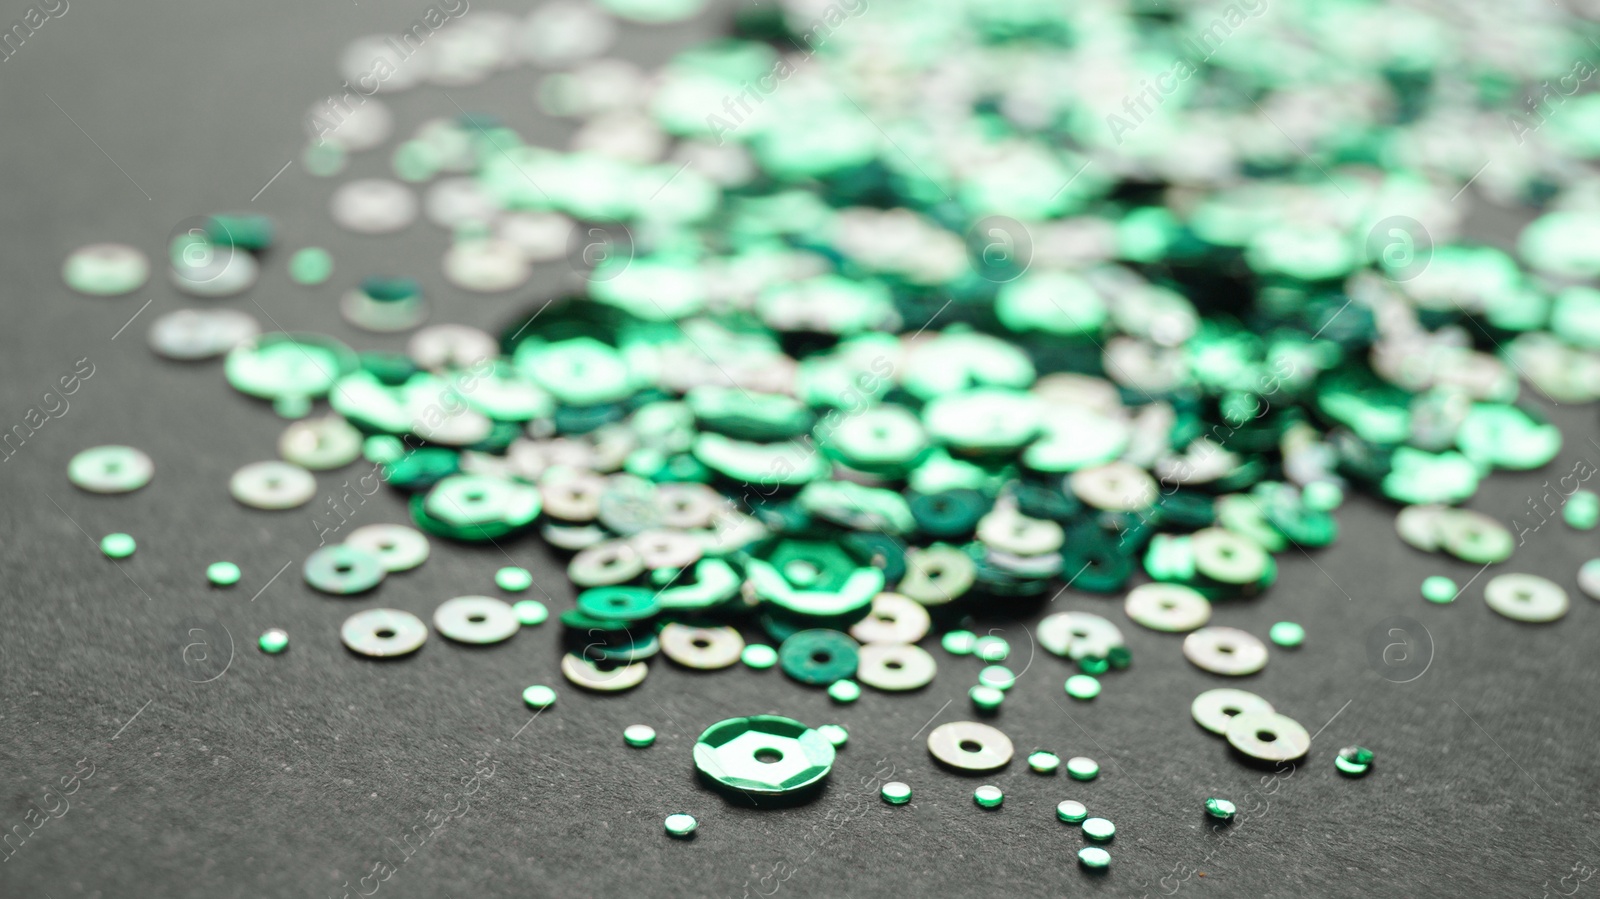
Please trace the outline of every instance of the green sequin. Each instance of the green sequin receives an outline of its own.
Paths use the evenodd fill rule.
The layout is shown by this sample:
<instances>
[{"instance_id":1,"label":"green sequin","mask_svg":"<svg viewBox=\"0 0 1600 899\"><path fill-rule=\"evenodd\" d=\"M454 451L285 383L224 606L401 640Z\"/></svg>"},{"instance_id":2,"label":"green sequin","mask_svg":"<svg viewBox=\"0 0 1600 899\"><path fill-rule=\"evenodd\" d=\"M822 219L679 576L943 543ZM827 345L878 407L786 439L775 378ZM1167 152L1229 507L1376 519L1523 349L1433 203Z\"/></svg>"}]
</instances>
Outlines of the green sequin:
<instances>
[{"instance_id":1,"label":"green sequin","mask_svg":"<svg viewBox=\"0 0 1600 899\"><path fill-rule=\"evenodd\" d=\"M665 818L664 825L666 832L672 836L679 838L685 838L691 836L697 828L698 822L693 816L681 813L674 813Z\"/></svg>"},{"instance_id":2,"label":"green sequin","mask_svg":"<svg viewBox=\"0 0 1600 899\"><path fill-rule=\"evenodd\" d=\"M1214 818L1225 820L1229 820L1233 818L1237 810L1235 804L1229 800L1214 797L1205 799L1204 806L1207 814Z\"/></svg>"}]
</instances>

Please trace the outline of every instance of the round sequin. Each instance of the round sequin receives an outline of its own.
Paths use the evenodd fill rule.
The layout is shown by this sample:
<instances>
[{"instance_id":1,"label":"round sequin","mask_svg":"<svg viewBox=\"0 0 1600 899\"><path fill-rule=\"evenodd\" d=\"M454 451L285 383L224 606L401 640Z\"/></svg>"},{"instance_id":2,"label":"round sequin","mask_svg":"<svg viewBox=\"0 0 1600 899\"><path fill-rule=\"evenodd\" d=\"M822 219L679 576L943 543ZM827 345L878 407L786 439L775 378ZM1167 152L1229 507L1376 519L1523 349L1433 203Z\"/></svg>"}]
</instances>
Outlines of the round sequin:
<instances>
[{"instance_id":1,"label":"round sequin","mask_svg":"<svg viewBox=\"0 0 1600 899\"><path fill-rule=\"evenodd\" d=\"M73 457L68 464L68 479L76 486L87 491L106 494L131 492L148 484L153 474L153 463L147 454L128 446L107 445L84 450Z\"/></svg>"},{"instance_id":2,"label":"round sequin","mask_svg":"<svg viewBox=\"0 0 1600 899\"><path fill-rule=\"evenodd\" d=\"M377 658L397 657L416 651L426 641L428 630L422 620L408 612L390 609L369 609L350 616L341 627L341 639L349 649L360 654Z\"/></svg>"},{"instance_id":3,"label":"round sequin","mask_svg":"<svg viewBox=\"0 0 1600 899\"><path fill-rule=\"evenodd\" d=\"M268 510L282 510L298 507L310 501L316 493L316 481L309 471L299 466L284 462L264 461L246 465L235 472L229 483L230 492L237 501L253 508Z\"/></svg>"},{"instance_id":4,"label":"round sequin","mask_svg":"<svg viewBox=\"0 0 1600 899\"><path fill-rule=\"evenodd\" d=\"M1496 576L1487 582L1484 589L1485 600L1491 609L1508 618L1524 622L1539 623L1557 620L1568 612L1569 598L1565 590L1550 580L1530 574L1508 573Z\"/></svg>"},{"instance_id":5,"label":"round sequin","mask_svg":"<svg viewBox=\"0 0 1600 899\"><path fill-rule=\"evenodd\" d=\"M433 618L434 627L445 637L459 642L475 644L490 644L508 639L520 629L521 623L508 604L495 598L484 596L464 596L450 599L440 605L435 611Z\"/></svg>"},{"instance_id":6,"label":"round sequin","mask_svg":"<svg viewBox=\"0 0 1600 899\"><path fill-rule=\"evenodd\" d=\"M623 732L624 741L631 747L642 748L648 747L654 743L657 735L655 729L647 725L639 724L626 726Z\"/></svg>"}]
</instances>

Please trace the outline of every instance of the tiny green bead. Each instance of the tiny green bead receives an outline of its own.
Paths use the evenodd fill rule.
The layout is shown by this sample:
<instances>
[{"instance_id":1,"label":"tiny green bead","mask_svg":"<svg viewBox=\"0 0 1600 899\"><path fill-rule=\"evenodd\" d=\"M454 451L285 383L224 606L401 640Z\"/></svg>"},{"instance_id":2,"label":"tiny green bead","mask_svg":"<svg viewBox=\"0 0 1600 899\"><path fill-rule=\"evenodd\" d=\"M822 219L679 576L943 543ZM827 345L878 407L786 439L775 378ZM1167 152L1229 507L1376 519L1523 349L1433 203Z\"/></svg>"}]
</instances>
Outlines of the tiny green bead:
<instances>
[{"instance_id":1,"label":"tiny green bead","mask_svg":"<svg viewBox=\"0 0 1600 899\"><path fill-rule=\"evenodd\" d=\"M519 601L513 604L512 608L520 623L525 626L535 626L541 624L549 618L548 608L541 602L537 600L528 599Z\"/></svg>"},{"instance_id":2,"label":"tiny green bead","mask_svg":"<svg viewBox=\"0 0 1600 899\"><path fill-rule=\"evenodd\" d=\"M1004 802L1004 795L1000 788L992 785L984 785L977 788L974 792L974 800L981 808L997 808Z\"/></svg>"},{"instance_id":3,"label":"tiny green bead","mask_svg":"<svg viewBox=\"0 0 1600 899\"><path fill-rule=\"evenodd\" d=\"M754 669L767 669L772 667L778 660L777 652L770 646L763 644L749 644L741 651L741 661L747 666Z\"/></svg>"},{"instance_id":4,"label":"tiny green bead","mask_svg":"<svg viewBox=\"0 0 1600 899\"><path fill-rule=\"evenodd\" d=\"M1090 846L1081 848L1078 853L1079 860L1082 865L1091 869L1103 869L1109 866L1111 859L1110 855L1104 848Z\"/></svg>"},{"instance_id":5,"label":"tiny green bead","mask_svg":"<svg viewBox=\"0 0 1600 899\"><path fill-rule=\"evenodd\" d=\"M691 836L698 826L697 820L692 815L677 813L666 817L664 824L666 832L672 836L681 838Z\"/></svg>"},{"instance_id":6,"label":"tiny green bead","mask_svg":"<svg viewBox=\"0 0 1600 899\"><path fill-rule=\"evenodd\" d=\"M816 728L819 734L829 741L836 748L840 748L846 745L849 736L846 728L837 724L825 724Z\"/></svg>"},{"instance_id":7,"label":"tiny green bead","mask_svg":"<svg viewBox=\"0 0 1600 899\"><path fill-rule=\"evenodd\" d=\"M651 726L640 724L626 726L623 732L624 741L631 747L642 748L652 745L656 738L656 732Z\"/></svg>"},{"instance_id":8,"label":"tiny green bead","mask_svg":"<svg viewBox=\"0 0 1600 899\"><path fill-rule=\"evenodd\" d=\"M969 696L975 707L983 711L992 711L1000 707L1005 698L1004 692L998 689L980 684L969 689Z\"/></svg>"},{"instance_id":9,"label":"tiny green bead","mask_svg":"<svg viewBox=\"0 0 1600 899\"><path fill-rule=\"evenodd\" d=\"M1454 600L1458 592L1458 588L1456 584L1451 578L1440 575L1426 577L1422 583L1421 590L1422 597L1433 603L1448 603Z\"/></svg>"},{"instance_id":10,"label":"tiny green bead","mask_svg":"<svg viewBox=\"0 0 1600 899\"><path fill-rule=\"evenodd\" d=\"M318 285L327 281L332 274L333 262L331 255L324 249L316 247L307 247L296 252L290 259L289 268L291 279L298 284L308 286Z\"/></svg>"},{"instance_id":11,"label":"tiny green bead","mask_svg":"<svg viewBox=\"0 0 1600 899\"><path fill-rule=\"evenodd\" d=\"M552 688L542 685L532 685L523 691L522 698L529 707L539 709L547 708L556 702L557 694Z\"/></svg>"},{"instance_id":12,"label":"tiny green bead","mask_svg":"<svg viewBox=\"0 0 1600 899\"><path fill-rule=\"evenodd\" d=\"M1038 750L1031 753L1028 758L1028 764L1033 771L1043 774L1050 774L1055 772L1060 764L1060 757L1055 753L1043 750Z\"/></svg>"},{"instance_id":13,"label":"tiny green bead","mask_svg":"<svg viewBox=\"0 0 1600 899\"><path fill-rule=\"evenodd\" d=\"M1091 656L1086 656L1077 662L1081 672L1087 675L1097 676L1105 673L1110 667L1110 659Z\"/></svg>"},{"instance_id":14,"label":"tiny green bead","mask_svg":"<svg viewBox=\"0 0 1600 899\"><path fill-rule=\"evenodd\" d=\"M977 639L976 635L969 631L963 630L955 630L944 634L941 640L942 647L948 652L954 655L969 655L973 653Z\"/></svg>"},{"instance_id":15,"label":"tiny green bead","mask_svg":"<svg viewBox=\"0 0 1600 899\"><path fill-rule=\"evenodd\" d=\"M286 631L278 628L266 630L258 639L258 647L267 654L277 654L282 652L288 647L289 637Z\"/></svg>"},{"instance_id":16,"label":"tiny green bead","mask_svg":"<svg viewBox=\"0 0 1600 899\"><path fill-rule=\"evenodd\" d=\"M1305 640L1305 629L1300 625L1293 622L1282 621L1273 624L1269 630L1269 637L1273 643L1283 647L1299 647Z\"/></svg>"},{"instance_id":17,"label":"tiny green bead","mask_svg":"<svg viewBox=\"0 0 1600 899\"><path fill-rule=\"evenodd\" d=\"M1342 773L1354 777L1360 777L1367 773L1374 757L1372 750L1359 746L1348 746L1339 751L1334 760L1336 768Z\"/></svg>"},{"instance_id":18,"label":"tiny green bead","mask_svg":"<svg viewBox=\"0 0 1600 899\"><path fill-rule=\"evenodd\" d=\"M1069 696L1081 700L1090 700L1096 697L1101 691L1101 684L1095 677L1085 674L1078 674L1067 678L1064 685L1064 689Z\"/></svg>"},{"instance_id":19,"label":"tiny green bead","mask_svg":"<svg viewBox=\"0 0 1600 899\"><path fill-rule=\"evenodd\" d=\"M1082 803L1074 800L1063 800L1056 808L1056 813L1059 820L1068 823L1082 823L1088 815L1086 806Z\"/></svg>"},{"instance_id":20,"label":"tiny green bead","mask_svg":"<svg viewBox=\"0 0 1600 899\"><path fill-rule=\"evenodd\" d=\"M526 569L514 566L500 568L496 573L495 582L500 588L508 592L521 592L529 588L533 582L533 578L530 572Z\"/></svg>"},{"instance_id":21,"label":"tiny green bead","mask_svg":"<svg viewBox=\"0 0 1600 899\"><path fill-rule=\"evenodd\" d=\"M1096 817L1083 820L1082 826L1085 836L1095 841L1106 841L1112 839L1115 834L1115 828L1112 822L1107 819Z\"/></svg>"},{"instance_id":22,"label":"tiny green bead","mask_svg":"<svg viewBox=\"0 0 1600 899\"><path fill-rule=\"evenodd\" d=\"M1009 644L1004 639L997 636L988 635L976 638L973 652L984 661L994 663L1004 661L1009 653Z\"/></svg>"},{"instance_id":23,"label":"tiny green bead","mask_svg":"<svg viewBox=\"0 0 1600 899\"><path fill-rule=\"evenodd\" d=\"M223 561L210 564L207 568L206 573L208 579L213 585L222 586L230 586L238 582L241 577L241 570L235 563Z\"/></svg>"},{"instance_id":24,"label":"tiny green bead","mask_svg":"<svg viewBox=\"0 0 1600 899\"><path fill-rule=\"evenodd\" d=\"M1098 774L1100 769L1098 763L1088 757L1072 757L1066 764L1068 773L1072 778L1085 781L1094 779Z\"/></svg>"},{"instance_id":25,"label":"tiny green bead","mask_svg":"<svg viewBox=\"0 0 1600 899\"><path fill-rule=\"evenodd\" d=\"M880 796L886 802L892 805L902 805L908 803L912 797L912 790L907 784L900 782L890 782L883 785L880 790Z\"/></svg>"},{"instance_id":26,"label":"tiny green bead","mask_svg":"<svg viewBox=\"0 0 1600 899\"><path fill-rule=\"evenodd\" d=\"M1570 495L1563 509L1563 519L1572 528L1585 531L1594 529L1600 522L1600 497L1591 491L1581 490Z\"/></svg>"},{"instance_id":27,"label":"tiny green bead","mask_svg":"<svg viewBox=\"0 0 1600 899\"><path fill-rule=\"evenodd\" d=\"M990 665L982 669L978 676L979 683L1002 691L1010 689L1015 684L1015 675L1008 669L999 665Z\"/></svg>"},{"instance_id":28,"label":"tiny green bead","mask_svg":"<svg viewBox=\"0 0 1600 899\"><path fill-rule=\"evenodd\" d=\"M106 535L100 543L100 549L107 558L118 559L127 558L133 554L136 548L136 542L131 535L119 532Z\"/></svg>"},{"instance_id":29,"label":"tiny green bead","mask_svg":"<svg viewBox=\"0 0 1600 899\"><path fill-rule=\"evenodd\" d=\"M1233 818L1236 812L1236 805L1229 800L1212 797L1205 800L1204 807L1209 816L1223 820L1229 820Z\"/></svg>"},{"instance_id":30,"label":"tiny green bead","mask_svg":"<svg viewBox=\"0 0 1600 899\"><path fill-rule=\"evenodd\" d=\"M839 703L853 703L861 697L861 688L855 681L844 679L833 683L826 689L831 699Z\"/></svg>"}]
</instances>

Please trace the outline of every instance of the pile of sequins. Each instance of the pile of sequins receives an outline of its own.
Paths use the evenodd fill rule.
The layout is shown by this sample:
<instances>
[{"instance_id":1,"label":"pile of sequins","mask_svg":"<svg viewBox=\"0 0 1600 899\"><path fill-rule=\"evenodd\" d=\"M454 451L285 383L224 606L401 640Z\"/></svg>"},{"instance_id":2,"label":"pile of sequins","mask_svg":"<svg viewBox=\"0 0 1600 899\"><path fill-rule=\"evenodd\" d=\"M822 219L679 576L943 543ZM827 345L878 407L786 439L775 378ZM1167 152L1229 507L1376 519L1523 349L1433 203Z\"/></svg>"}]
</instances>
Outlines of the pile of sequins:
<instances>
[{"instance_id":1,"label":"pile of sequins","mask_svg":"<svg viewBox=\"0 0 1600 899\"><path fill-rule=\"evenodd\" d=\"M1579 163L1600 156L1600 94L1520 101L1551 58L1583 60L1587 25L1530 1L1515 16L1500 3L1461 3L1450 18L1360 3L1277 2L1225 20L1125 3L791 2L740 7L737 37L683 51L657 73L603 55L619 28L683 20L698 2L551 0L525 19L482 9L442 27L424 54L384 35L354 42L339 64L351 84L382 70L382 92L472 83L525 63L546 70L535 96L542 113L577 121L569 152L529 145L502 119L475 113L424 122L393 148L393 177L352 180L332 191L332 219L357 234L395 234L421 216L450 233L443 274L461 291L504 295L564 259L582 288L525 309L498 334L425 320L449 307L402 273L362 277L338 303L345 320L371 332L415 331L405 355L359 353L330 336L262 332L250 314L217 306L168 313L149 330L156 353L187 362L223 356L228 383L291 419L274 459L240 467L229 487L239 503L265 510L310 502L317 472L366 460L410 500L411 525L366 526L306 560L305 580L329 594L359 593L428 558L429 538L497 543L535 532L567 561L577 601L561 614L565 679L587 690L624 691L643 682L657 653L689 669L774 666L846 704L871 689L913 691L932 682L938 664L918 643L936 628L946 651L987 662L969 696L976 712L995 715L1014 681L1005 640L964 629L971 613L1075 591L1122 593L1132 622L1183 637L1182 655L1213 675L1250 675L1269 663L1261 637L1208 623L1214 603L1267 591L1278 575L1273 553L1314 550L1336 540L1334 511L1352 486L1403 504L1396 529L1411 546L1489 565L1509 559L1515 542L1504 524L1458 507L1493 469L1535 469L1555 458L1562 435L1519 395L1521 383L1562 404L1600 398L1600 220L1600 179ZM795 794L825 779L843 735L774 715L720 721L700 736L694 758L708 781L755 795ZM262 215L213 215L178 233L169 248L171 283L197 297L232 297L255 283L276 231ZM1194 699L1194 720L1256 760L1291 761L1310 750L1306 729L1251 692L1215 688ZM1038 622L1039 645L1078 666L1063 688L1085 702L1132 660L1117 625L1101 615L1068 610ZM363 90L316 104L304 168L326 177L396 133L390 108ZM433 627L456 642L494 643L546 618L544 604L465 595L439 605ZM151 268L139 250L102 243L69 257L63 277L80 292L113 297L141 287ZM1512 254L1456 239L1468 184L1495 201L1541 205ZM993 771L1010 761L1011 739L989 724L956 721L929 734L931 755L958 771ZM341 629L351 651L384 658L417 651L430 629L409 612L369 608ZM1567 612L1567 592L1544 577L1502 573L1484 584L1489 607L1519 621L1551 621ZM72 482L101 493L138 489L154 468L137 449L99 446L72 460ZM289 260L297 284L327 282L333 257L308 247ZM1099 843L1115 830L1071 799L1057 813ZM1338 755L1340 772L1365 773L1372 753L1354 746ZM1566 519L1587 530L1600 514L1585 492ZM1279 621L1269 640L1297 646L1305 629ZM1422 594L1447 603L1460 591L1431 577ZM1578 582L1600 600L1600 560ZM508 568L500 585L520 592L534 580ZM543 709L557 694L538 684L524 698ZM673 814L667 831L690 836L695 819ZM910 802L910 786L889 783L885 802ZM1068 773L1092 779L1099 766L1075 757ZM1110 855L1089 845L1081 862L1104 868ZM1060 759L1038 751L1029 765L1052 773ZM1000 790L984 785L974 801L998 807ZM1234 805L1212 797L1207 812L1227 820Z\"/></svg>"}]
</instances>

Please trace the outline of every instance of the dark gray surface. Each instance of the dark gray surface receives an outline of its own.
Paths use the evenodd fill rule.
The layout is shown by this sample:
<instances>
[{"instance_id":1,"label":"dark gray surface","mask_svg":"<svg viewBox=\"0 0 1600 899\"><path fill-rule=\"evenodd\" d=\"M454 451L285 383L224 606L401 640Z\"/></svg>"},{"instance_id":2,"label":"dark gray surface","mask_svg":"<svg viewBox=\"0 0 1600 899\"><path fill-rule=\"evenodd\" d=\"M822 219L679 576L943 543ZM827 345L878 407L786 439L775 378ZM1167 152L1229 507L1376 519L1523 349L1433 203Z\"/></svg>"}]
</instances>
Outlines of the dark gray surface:
<instances>
[{"instance_id":1,"label":"dark gray surface","mask_svg":"<svg viewBox=\"0 0 1600 899\"><path fill-rule=\"evenodd\" d=\"M58 811L0 865L0 896L339 896L401 850L390 840L457 814L377 888L383 896L756 895L911 895L1528 896L1600 889L1570 878L1574 865L1600 866L1594 799L1599 606L1575 592L1574 573L1597 542L1552 520L1504 568L1547 574L1575 593L1572 614L1555 626L1519 626L1486 609L1480 577L1452 607L1426 605L1416 588L1432 572L1468 580L1473 567L1413 552L1394 537L1389 508L1358 498L1340 512L1345 537L1313 560L1291 550L1266 598L1220 609L1215 620L1263 634L1273 620L1301 621L1309 640L1243 682L1318 734L1308 760L1273 787L1188 719L1195 693L1225 683L1186 664L1175 638L1125 626L1136 662L1087 705L1062 695L1063 661L1033 658L997 722L1019 745L1097 757L1104 773L1089 785L1012 769L977 781L934 770L923 744L928 724L970 717L964 693L979 665L935 651L944 670L929 690L839 706L769 670L693 674L658 663L641 689L613 698L582 695L559 679L557 629L548 625L490 649L466 649L433 637L415 658L386 665L351 657L337 641L336 625L355 609L386 604L427 616L444 597L492 590L500 551L436 543L432 560L355 601L314 595L297 574L317 535L305 510L270 515L236 506L224 485L239 464L272 456L283 421L228 388L217 365L163 364L144 347L144 330L159 313L190 305L159 278L132 298L75 297L58 280L62 257L84 242L121 239L158 257L167 231L189 214L256 207L279 219L282 246L327 245L339 264L332 284L310 291L289 284L280 251L249 296L224 302L293 329L332 332L362 348L398 349L402 340L354 334L332 307L340 287L371 271L417 275L445 309L435 319L496 326L529 300L472 298L446 288L437 271L445 235L423 223L392 239L343 235L326 218L331 181L311 179L295 164L253 203L249 200L301 146L300 115L336 85L334 57L348 39L408 22L424 3L73 3L0 67L0 228L6 316L0 331L1 426L11 427L84 357L96 367L65 411L0 466L0 565L4 585L0 653L0 829L23 824L34 806ZM743 810L698 786L689 753L699 730L724 716L772 711L851 728L827 793L812 805L780 811ZM1570 447L1544 472L1495 478L1472 505L1506 521L1581 459L1600 468L1593 409L1553 409ZM112 441L145 448L158 466L152 485L125 498L92 497L67 484L64 462L78 449ZM1436 647L1429 670L1412 683L1392 684L1367 658L1370 632L1394 614L1423 624ZM532 71L448 93L465 107L500 112L529 135L565 138L531 111ZM1053 820L1054 803L1071 796L1118 824L1110 873L1089 877L1074 862L1082 836ZM533 537L504 546L565 609L572 591ZM456 110L438 89L421 88L394 101L402 127ZM1332 752L1353 741L1377 750L1374 773L1354 782L1334 773ZM1231 797L1249 812L1226 834L1211 831L1199 805L1208 794ZM119 566L100 557L91 539L118 529L136 535L140 551ZM890 809L866 785L888 770L917 790L911 806ZM387 489L361 506L354 524L404 520L403 505ZM560 704L531 722L518 693L536 681L557 686ZM208 589L202 570L215 559L237 560L246 576L234 589ZM253 638L271 625L289 629L293 648L275 659L255 651ZM663 837L662 817L681 809L702 821L690 843ZM626 54L651 63L668 55L667 41L629 33ZM661 737L648 751L623 746L622 727L650 722ZM1114 600L1066 593L1054 605L1120 615ZM1005 807L985 813L969 797L982 781L1007 790ZM494 770L463 804L461 779L487 754ZM47 789L91 765L63 811ZM183 663L184 646L208 641L213 662ZM1031 641L1020 625L1005 625L1022 659ZM361 158L350 174L380 172L383 154ZM529 296L558 290L559 266ZM318 476L325 496L349 475Z\"/></svg>"}]
</instances>

